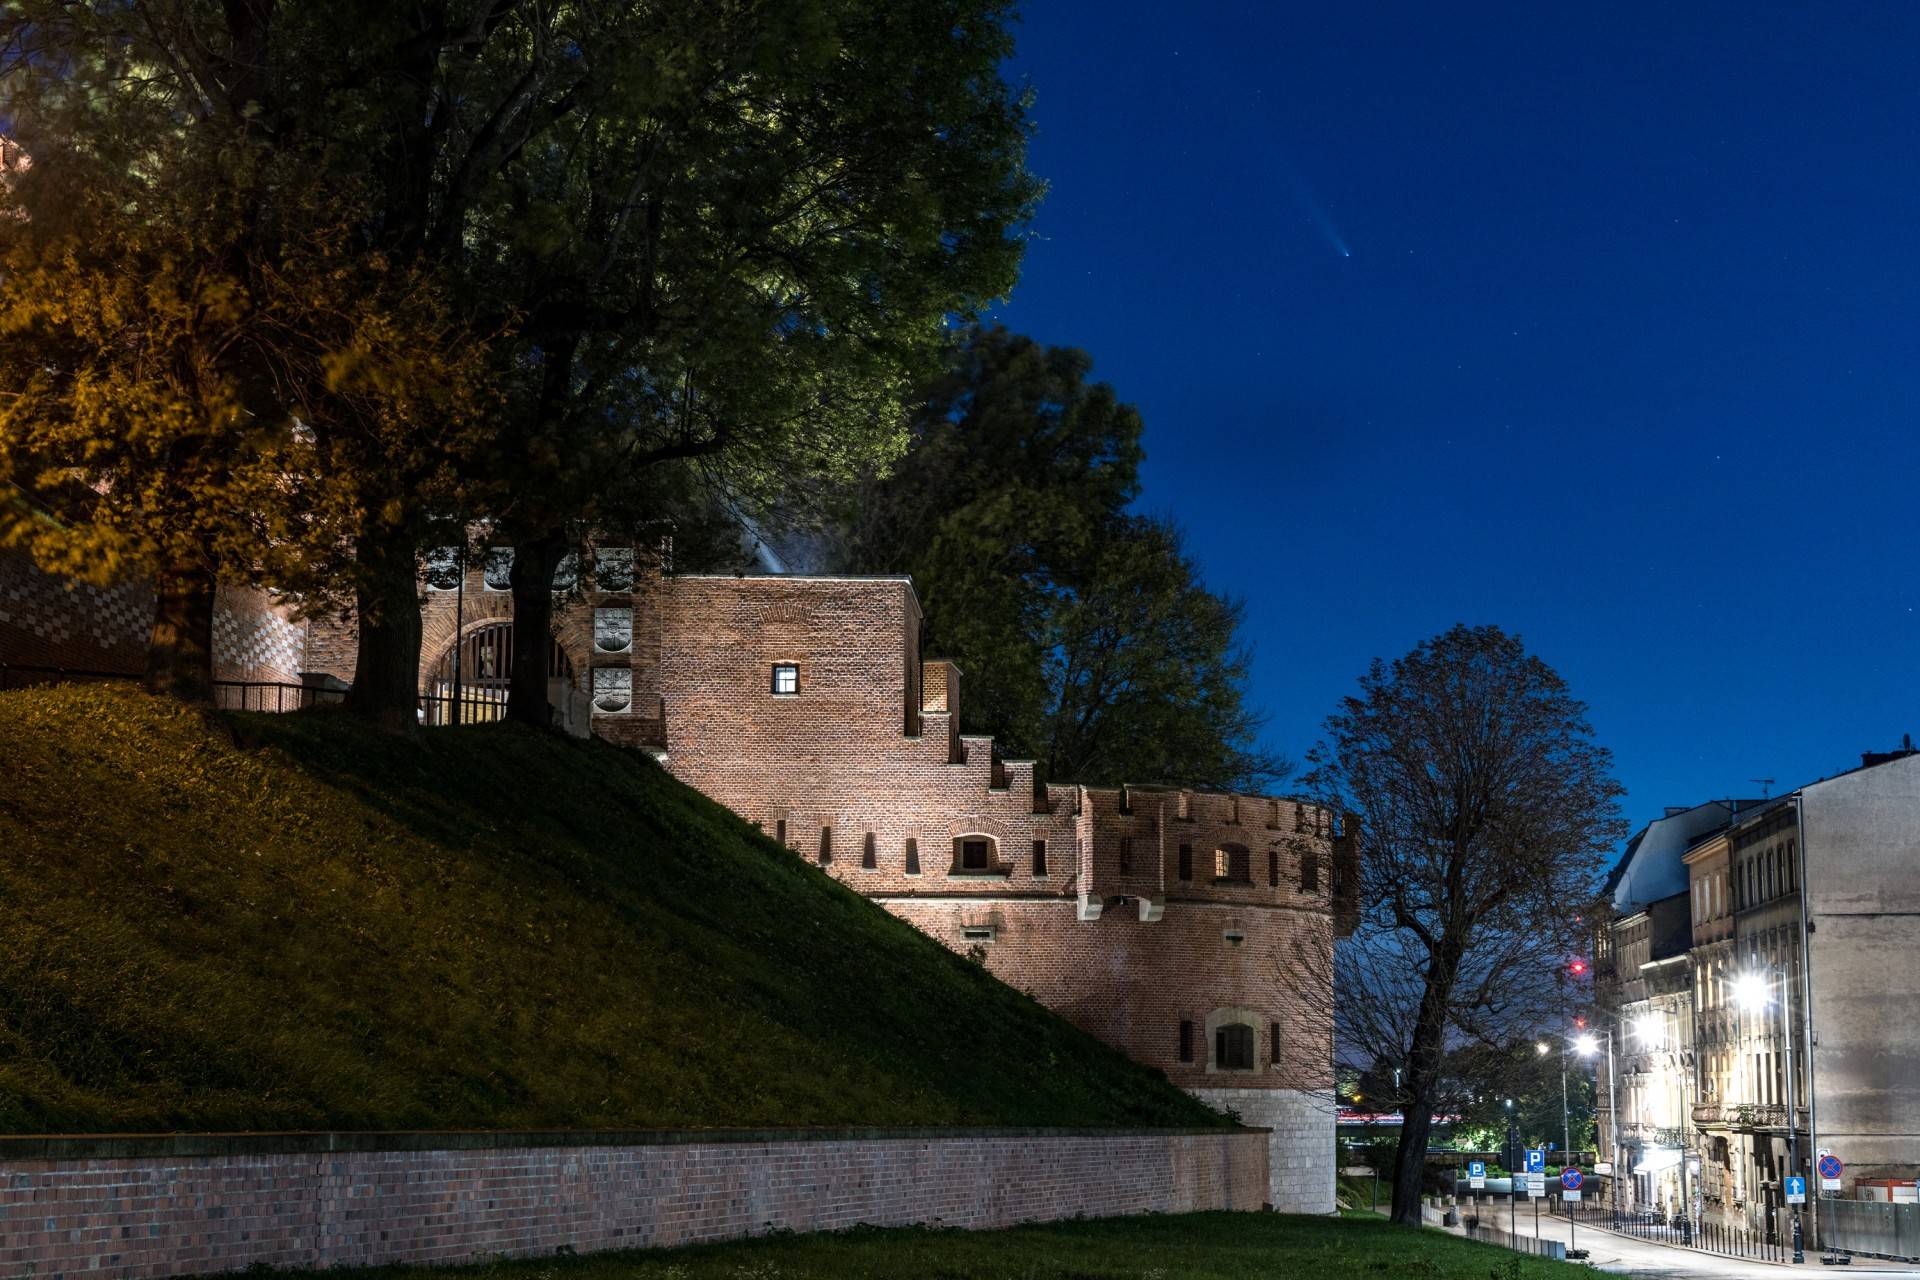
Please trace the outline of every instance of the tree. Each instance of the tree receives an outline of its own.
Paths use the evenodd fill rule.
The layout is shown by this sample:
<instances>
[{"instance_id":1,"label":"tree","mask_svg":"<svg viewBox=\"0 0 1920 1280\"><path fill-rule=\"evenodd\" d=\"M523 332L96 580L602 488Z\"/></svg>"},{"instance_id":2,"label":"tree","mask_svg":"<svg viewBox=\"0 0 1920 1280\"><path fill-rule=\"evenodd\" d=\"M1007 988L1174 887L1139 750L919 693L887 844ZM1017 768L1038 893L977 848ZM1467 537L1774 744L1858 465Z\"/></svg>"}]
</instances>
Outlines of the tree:
<instances>
[{"instance_id":1,"label":"tree","mask_svg":"<svg viewBox=\"0 0 1920 1280\"><path fill-rule=\"evenodd\" d=\"M1393 1221L1418 1225L1421 1170L1435 1112L1461 1113L1500 1090L1517 1044L1528 1044L1558 1025L1565 1006L1558 958L1578 935L1578 915L1593 898L1607 852L1623 833L1609 753L1595 742L1584 708L1557 673L1499 628L1459 625L1389 664L1377 661L1327 722L1305 782L1328 804L1356 815L1364 832L1358 929L1340 948L1336 969L1336 1042L1343 1056L1369 1066L1392 1063L1403 1070L1395 1104L1404 1118L1396 1158Z\"/></svg>"},{"instance_id":2,"label":"tree","mask_svg":"<svg viewBox=\"0 0 1920 1280\"><path fill-rule=\"evenodd\" d=\"M1246 652L1239 641L1240 606L1206 590L1172 522L1130 514L1143 455L1141 416L1106 384L1090 382L1091 359L1079 350L1045 346L997 327L967 331L955 342L947 370L925 388L905 458L855 491L837 520L832 560L851 572L910 572L921 595L929 650L957 660L967 679L962 712L969 731L993 734L1002 750L1038 761L1040 776L1089 782L1154 781L1223 788L1253 787L1283 774L1285 765L1256 744L1261 722L1245 703Z\"/></svg>"},{"instance_id":3,"label":"tree","mask_svg":"<svg viewBox=\"0 0 1920 1280\"><path fill-rule=\"evenodd\" d=\"M11 496L0 512L0 538L27 547L44 567L96 582L150 574L158 599L148 657L150 687L196 699L210 693L215 581L276 586L320 607L354 588L351 553L370 528L412 505L427 509L454 489L450 454L485 416L488 400L475 377L483 344L454 323L438 279L369 245L370 189L350 172L328 170L323 146L309 136L297 144L278 103L274 3L78 5L22 0L2 19L4 115L24 159L9 169L1 228L5 408L0 463Z\"/></svg>"},{"instance_id":4,"label":"tree","mask_svg":"<svg viewBox=\"0 0 1920 1280\"><path fill-rule=\"evenodd\" d=\"M23 152L0 201L0 420L0 542L24 546L44 568L98 584L141 574L154 580L157 602L148 649L147 683L155 690L202 701L211 695L215 580L323 589L368 486L324 481L376 474L332 464L329 437L342 417L352 419L355 440L415 435L428 420L478 417L467 351L448 341L442 297L419 277L361 252L351 229L361 214L350 192L331 187L229 132L185 124L160 102L102 91L81 72L43 83L13 78L8 99Z\"/></svg>"}]
</instances>

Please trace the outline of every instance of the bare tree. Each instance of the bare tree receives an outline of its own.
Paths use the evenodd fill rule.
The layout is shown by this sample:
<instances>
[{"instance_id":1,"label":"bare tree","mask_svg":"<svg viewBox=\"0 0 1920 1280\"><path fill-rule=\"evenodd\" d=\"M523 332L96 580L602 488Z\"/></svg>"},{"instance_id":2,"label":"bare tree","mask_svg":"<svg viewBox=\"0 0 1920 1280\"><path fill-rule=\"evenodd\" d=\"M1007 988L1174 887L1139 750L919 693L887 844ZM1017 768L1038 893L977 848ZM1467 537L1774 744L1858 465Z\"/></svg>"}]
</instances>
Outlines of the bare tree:
<instances>
[{"instance_id":1,"label":"bare tree","mask_svg":"<svg viewBox=\"0 0 1920 1280\"><path fill-rule=\"evenodd\" d=\"M1510 1059L1496 1050L1541 1034L1565 1005L1559 970L1577 941L1578 918L1592 900L1607 851L1623 834L1609 752L1594 741L1586 710L1552 669L1498 628L1460 625L1389 664L1378 660L1328 721L1305 780L1326 804L1357 815L1363 832L1359 924L1337 959L1336 1038L1342 1058L1399 1078L1389 1101L1404 1117L1396 1156L1392 1218L1417 1226L1422 1167L1435 1111L1463 1111L1500 1082L1484 1078L1485 1065Z\"/></svg>"}]
</instances>

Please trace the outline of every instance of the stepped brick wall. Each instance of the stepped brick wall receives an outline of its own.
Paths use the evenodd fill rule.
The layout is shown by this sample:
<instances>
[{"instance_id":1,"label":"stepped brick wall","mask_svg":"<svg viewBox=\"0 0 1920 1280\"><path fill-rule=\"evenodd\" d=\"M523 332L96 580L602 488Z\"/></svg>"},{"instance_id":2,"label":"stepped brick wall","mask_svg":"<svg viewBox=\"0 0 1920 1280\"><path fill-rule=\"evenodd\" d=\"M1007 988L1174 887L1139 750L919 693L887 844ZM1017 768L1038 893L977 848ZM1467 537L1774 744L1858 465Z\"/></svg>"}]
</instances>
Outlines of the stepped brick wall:
<instances>
[{"instance_id":1,"label":"stepped brick wall","mask_svg":"<svg viewBox=\"0 0 1920 1280\"><path fill-rule=\"evenodd\" d=\"M835 1132L192 1136L179 1139L0 1140L0 1275L123 1280L236 1270L258 1265L301 1268L458 1263L574 1251L693 1244L768 1233L919 1224L987 1228L1079 1216L1260 1208L1268 1186L1266 1134L1256 1131L848 1131Z\"/></svg>"}]
</instances>

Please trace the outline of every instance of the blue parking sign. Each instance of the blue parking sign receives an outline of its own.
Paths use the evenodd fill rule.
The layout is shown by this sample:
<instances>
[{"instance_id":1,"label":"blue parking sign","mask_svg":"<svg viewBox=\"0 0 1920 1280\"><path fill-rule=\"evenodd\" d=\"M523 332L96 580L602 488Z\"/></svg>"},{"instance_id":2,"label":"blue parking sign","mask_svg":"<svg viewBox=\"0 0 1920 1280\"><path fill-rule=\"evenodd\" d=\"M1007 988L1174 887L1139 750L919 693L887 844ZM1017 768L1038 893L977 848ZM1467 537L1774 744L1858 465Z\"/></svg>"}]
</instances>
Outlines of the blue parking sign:
<instances>
[{"instance_id":1,"label":"blue parking sign","mask_svg":"<svg viewBox=\"0 0 1920 1280\"><path fill-rule=\"evenodd\" d=\"M1525 1153L1525 1171L1529 1173L1544 1171L1545 1162L1544 1158L1545 1152L1541 1149L1527 1149Z\"/></svg>"},{"instance_id":2,"label":"blue parking sign","mask_svg":"<svg viewBox=\"0 0 1920 1280\"><path fill-rule=\"evenodd\" d=\"M1486 1167L1484 1161L1469 1161L1469 1176L1475 1178L1484 1178L1486 1171Z\"/></svg>"}]
</instances>

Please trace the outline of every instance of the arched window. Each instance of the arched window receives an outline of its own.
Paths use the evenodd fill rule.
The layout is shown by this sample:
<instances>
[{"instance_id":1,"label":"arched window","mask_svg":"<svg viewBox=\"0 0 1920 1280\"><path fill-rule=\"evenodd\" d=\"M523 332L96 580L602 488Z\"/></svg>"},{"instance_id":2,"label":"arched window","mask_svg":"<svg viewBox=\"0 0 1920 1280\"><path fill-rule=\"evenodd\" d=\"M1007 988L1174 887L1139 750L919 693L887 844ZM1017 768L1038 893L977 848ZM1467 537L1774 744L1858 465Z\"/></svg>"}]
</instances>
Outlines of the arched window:
<instances>
[{"instance_id":1,"label":"arched window","mask_svg":"<svg viewBox=\"0 0 1920 1280\"><path fill-rule=\"evenodd\" d=\"M1224 843L1215 849L1215 879L1220 880L1251 883L1249 852L1245 846L1233 843Z\"/></svg>"},{"instance_id":2,"label":"arched window","mask_svg":"<svg viewBox=\"0 0 1920 1280\"><path fill-rule=\"evenodd\" d=\"M1226 1070L1252 1070L1254 1066L1254 1050L1255 1034L1252 1026L1237 1022L1219 1026L1215 1032L1215 1068Z\"/></svg>"}]
</instances>

